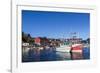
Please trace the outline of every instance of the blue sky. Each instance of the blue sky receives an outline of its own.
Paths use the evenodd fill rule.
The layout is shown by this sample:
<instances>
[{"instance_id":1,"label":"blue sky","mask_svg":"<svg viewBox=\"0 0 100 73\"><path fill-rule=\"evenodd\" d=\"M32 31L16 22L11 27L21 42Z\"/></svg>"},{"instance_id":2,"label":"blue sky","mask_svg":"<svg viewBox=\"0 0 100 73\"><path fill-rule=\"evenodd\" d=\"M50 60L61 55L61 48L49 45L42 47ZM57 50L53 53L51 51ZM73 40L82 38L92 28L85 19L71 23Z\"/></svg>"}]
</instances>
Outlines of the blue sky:
<instances>
[{"instance_id":1,"label":"blue sky","mask_svg":"<svg viewBox=\"0 0 100 73\"><path fill-rule=\"evenodd\" d=\"M54 12L40 11L36 11L22 10L22 31L26 33L28 33L33 37L41 37L56 38L69 38L71 36L70 33L75 32L77 32L78 36L79 37L85 39L89 38L90 30L90 14L88 13L77 13L73 12L75 13L69 12Z\"/></svg>"}]
</instances>

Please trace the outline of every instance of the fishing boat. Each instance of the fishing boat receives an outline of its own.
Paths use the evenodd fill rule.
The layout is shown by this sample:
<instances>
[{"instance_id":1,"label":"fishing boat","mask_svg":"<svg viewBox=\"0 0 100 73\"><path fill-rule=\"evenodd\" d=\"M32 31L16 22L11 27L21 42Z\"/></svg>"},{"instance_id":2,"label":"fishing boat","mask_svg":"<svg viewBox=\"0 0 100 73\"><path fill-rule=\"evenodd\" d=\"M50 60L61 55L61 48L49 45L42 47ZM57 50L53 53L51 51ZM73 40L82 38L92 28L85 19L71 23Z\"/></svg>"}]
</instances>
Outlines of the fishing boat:
<instances>
[{"instance_id":1,"label":"fishing boat","mask_svg":"<svg viewBox=\"0 0 100 73\"><path fill-rule=\"evenodd\" d=\"M78 52L82 53L82 51L83 45L81 44L73 44L71 47L71 51L74 52Z\"/></svg>"},{"instance_id":2,"label":"fishing boat","mask_svg":"<svg viewBox=\"0 0 100 73\"><path fill-rule=\"evenodd\" d=\"M63 52L70 52L71 48L72 47L68 46L64 45L66 46L62 46L56 49L56 51Z\"/></svg>"},{"instance_id":3,"label":"fishing boat","mask_svg":"<svg viewBox=\"0 0 100 73\"><path fill-rule=\"evenodd\" d=\"M73 44L71 47L71 52L72 52L71 56L73 60L82 59L83 59L82 53L83 51L82 52L83 46L82 44Z\"/></svg>"}]
</instances>

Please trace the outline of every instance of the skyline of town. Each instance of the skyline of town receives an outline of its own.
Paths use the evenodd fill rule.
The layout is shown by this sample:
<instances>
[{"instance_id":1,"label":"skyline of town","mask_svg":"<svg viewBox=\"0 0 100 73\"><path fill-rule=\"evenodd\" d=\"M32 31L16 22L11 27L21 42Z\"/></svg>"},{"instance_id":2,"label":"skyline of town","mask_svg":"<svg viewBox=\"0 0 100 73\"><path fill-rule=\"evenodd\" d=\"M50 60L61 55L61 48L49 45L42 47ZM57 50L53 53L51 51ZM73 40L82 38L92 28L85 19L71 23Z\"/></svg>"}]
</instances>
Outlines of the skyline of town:
<instances>
[{"instance_id":1,"label":"skyline of town","mask_svg":"<svg viewBox=\"0 0 100 73\"><path fill-rule=\"evenodd\" d=\"M36 11L22 10L22 31L26 32L24 33L28 33L33 37L40 37L55 38L67 38L71 37L70 33L72 32L76 32L80 38L85 39L89 38L90 26L90 21L89 23L90 18L90 14L88 13L80 13L64 12L54 12L40 11Z\"/></svg>"}]
</instances>

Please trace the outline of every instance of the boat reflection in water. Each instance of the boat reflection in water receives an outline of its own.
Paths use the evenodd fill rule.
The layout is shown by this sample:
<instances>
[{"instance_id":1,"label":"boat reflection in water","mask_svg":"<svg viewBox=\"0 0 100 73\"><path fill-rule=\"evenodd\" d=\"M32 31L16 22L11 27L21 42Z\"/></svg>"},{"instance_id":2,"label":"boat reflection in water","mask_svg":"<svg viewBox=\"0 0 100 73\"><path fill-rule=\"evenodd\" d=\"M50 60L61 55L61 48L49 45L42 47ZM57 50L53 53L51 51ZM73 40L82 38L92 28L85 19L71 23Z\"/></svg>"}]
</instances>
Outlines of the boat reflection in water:
<instances>
[{"instance_id":1,"label":"boat reflection in water","mask_svg":"<svg viewBox=\"0 0 100 73\"><path fill-rule=\"evenodd\" d=\"M49 61L56 61L71 60L79 60L90 59L90 49L88 48L84 48L80 46L72 46L71 50L69 51L60 51L56 48L51 46L52 47L43 47L43 49L37 49L39 48L31 49L30 49L25 53L26 52L22 53L22 62L34 62Z\"/></svg>"}]
</instances>

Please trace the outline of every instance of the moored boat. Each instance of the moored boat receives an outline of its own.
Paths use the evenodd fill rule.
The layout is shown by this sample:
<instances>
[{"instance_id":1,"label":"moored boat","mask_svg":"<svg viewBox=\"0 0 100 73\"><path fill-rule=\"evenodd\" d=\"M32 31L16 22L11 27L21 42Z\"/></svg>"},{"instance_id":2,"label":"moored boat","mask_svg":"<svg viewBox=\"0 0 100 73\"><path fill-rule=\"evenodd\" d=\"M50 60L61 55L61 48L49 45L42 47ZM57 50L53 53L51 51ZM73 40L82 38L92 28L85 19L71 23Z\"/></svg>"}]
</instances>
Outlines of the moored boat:
<instances>
[{"instance_id":1,"label":"moored boat","mask_svg":"<svg viewBox=\"0 0 100 73\"><path fill-rule=\"evenodd\" d=\"M73 44L71 47L71 58L74 60L79 59L83 59L82 52L83 52L82 49L83 49L83 45L81 44Z\"/></svg>"},{"instance_id":2,"label":"moored boat","mask_svg":"<svg viewBox=\"0 0 100 73\"><path fill-rule=\"evenodd\" d=\"M71 47L71 51L74 52L82 52L83 45L81 44L73 44Z\"/></svg>"}]
</instances>

